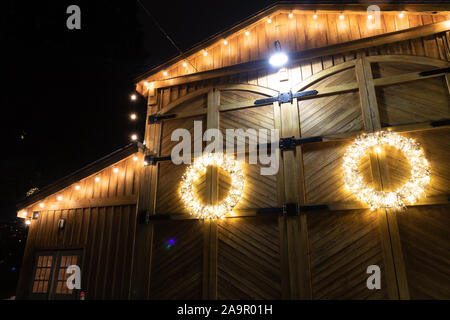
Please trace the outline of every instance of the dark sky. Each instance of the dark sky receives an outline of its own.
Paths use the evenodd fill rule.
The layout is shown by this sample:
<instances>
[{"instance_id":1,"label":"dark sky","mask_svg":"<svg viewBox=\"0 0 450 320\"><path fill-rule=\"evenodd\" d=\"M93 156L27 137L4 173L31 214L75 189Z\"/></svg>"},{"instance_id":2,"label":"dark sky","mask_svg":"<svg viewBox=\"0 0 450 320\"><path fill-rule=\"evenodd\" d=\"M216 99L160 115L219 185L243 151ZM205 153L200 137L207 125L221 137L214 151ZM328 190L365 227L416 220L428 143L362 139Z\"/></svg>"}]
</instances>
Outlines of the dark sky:
<instances>
[{"instance_id":1,"label":"dark sky","mask_svg":"<svg viewBox=\"0 0 450 320\"><path fill-rule=\"evenodd\" d=\"M10 0L1 2L1 24L0 39L3 56L1 69L2 81L0 93L2 147L0 189L0 219L16 216L15 205L31 187L42 187L127 144L131 133L137 130L142 138L143 132L143 123L134 124L128 120L128 113L134 109L142 112L146 109L143 99L133 106L130 102L129 95L134 90L133 81L139 74L177 54L176 50L161 33L135 0L119 1L92 0L88 1L40 1L26 2ZM208 37L227 28L272 3L274 1L162 1L140 0L181 48L185 50ZM66 25L66 9L71 3L81 7L81 30L67 30Z\"/></svg>"}]
</instances>

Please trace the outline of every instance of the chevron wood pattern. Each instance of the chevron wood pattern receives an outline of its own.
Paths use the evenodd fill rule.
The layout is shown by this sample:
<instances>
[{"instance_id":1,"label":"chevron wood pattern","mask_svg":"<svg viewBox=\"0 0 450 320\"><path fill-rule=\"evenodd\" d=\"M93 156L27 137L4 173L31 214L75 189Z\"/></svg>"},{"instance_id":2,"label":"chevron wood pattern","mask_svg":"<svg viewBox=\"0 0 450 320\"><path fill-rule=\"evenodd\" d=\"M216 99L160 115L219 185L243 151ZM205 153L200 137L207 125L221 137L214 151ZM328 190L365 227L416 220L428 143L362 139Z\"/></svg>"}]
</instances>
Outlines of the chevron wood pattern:
<instances>
[{"instance_id":1,"label":"chevron wood pattern","mask_svg":"<svg viewBox=\"0 0 450 320\"><path fill-rule=\"evenodd\" d=\"M450 299L450 214L449 216L450 206L440 206L408 208L405 212L401 212L397 214L398 223L406 269L408 279L408 283L411 299Z\"/></svg>"},{"instance_id":2,"label":"chevron wood pattern","mask_svg":"<svg viewBox=\"0 0 450 320\"><path fill-rule=\"evenodd\" d=\"M379 107L382 126L395 125L424 122L434 120L446 119L450 118L450 95L446 85L444 77L438 77L382 87L376 89L378 103Z\"/></svg>"},{"instance_id":3,"label":"chevron wood pattern","mask_svg":"<svg viewBox=\"0 0 450 320\"><path fill-rule=\"evenodd\" d=\"M302 137L314 136L326 134L340 133L361 130L363 126L360 103L359 92L350 92L342 94L305 100L298 102L299 107L300 123L301 133ZM307 90L311 90L340 85L348 83L356 82L355 70L351 68L330 76L311 86Z\"/></svg>"},{"instance_id":4,"label":"chevron wood pattern","mask_svg":"<svg viewBox=\"0 0 450 320\"><path fill-rule=\"evenodd\" d=\"M346 190L342 175L342 158L346 149L351 142L328 142L324 144L311 144L303 146L303 155L306 193L306 199L307 203L319 203L356 200L354 196L350 191ZM361 173L368 184L372 186L372 179L369 155L367 155L361 160L359 168Z\"/></svg>"},{"instance_id":5,"label":"chevron wood pattern","mask_svg":"<svg viewBox=\"0 0 450 320\"><path fill-rule=\"evenodd\" d=\"M157 213L162 214L180 214L187 213L181 200L178 192L182 176L188 166L183 164L179 165L174 165L171 161L160 163L158 183L157 191L156 208Z\"/></svg>"},{"instance_id":6,"label":"chevron wood pattern","mask_svg":"<svg viewBox=\"0 0 450 320\"><path fill-rule=\"evenodd\" d=\"M176 222L162 222L155 224L154 244L153 248L151 270L150 299L163 300L168 300L201 299L202 295L202 273L203 237L202 233L203 229L203 223L199 221L178 221Z\"/></svg>"},{"instance_id":7,"label":"chevron wood pattern","mask_svg":"<svg viewBox=\"0 0 450 320\"><path fill-rule=\"evenodd\" d=\"M281 299L280 261L280 249L278 225L277 217L259 218L236 218L223 220L218 223L218 299Z\"/></svg>"},{"instance_id":8,"label":"chevron wood pattern","mask_svg":"<svg viewBox=\"0 0 450 320\"><path fill-rule=\"evenodd\" d=\"M312 212L308 214L308 231L311 254L311 277L313 293L313 299L387 299L385 278L383 274L384 265L379 232L377 225L377 213L369 210L359 210L351 212ZM366 273L369 265L378 265L381 270L381 290L369 290L366 285L367 278L371 275Z\"/></svg>"}]
</instances>

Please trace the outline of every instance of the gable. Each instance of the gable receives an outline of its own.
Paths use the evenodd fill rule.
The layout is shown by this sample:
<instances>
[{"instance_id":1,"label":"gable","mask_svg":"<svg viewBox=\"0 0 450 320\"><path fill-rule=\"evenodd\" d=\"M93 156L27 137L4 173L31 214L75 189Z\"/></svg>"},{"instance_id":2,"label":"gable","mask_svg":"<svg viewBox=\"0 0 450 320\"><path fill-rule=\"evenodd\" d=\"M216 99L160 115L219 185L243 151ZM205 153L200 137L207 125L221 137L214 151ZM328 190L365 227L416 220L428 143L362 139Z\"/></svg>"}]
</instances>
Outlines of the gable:
<instances>
[{"instance_id":1,"label":"gable","mask_svg":"<svg viewBox=\"0 0 450 320\"><path fill-rule=\"evenodd\" d=\"M191 50L183 57L176 58L152 70L140 78L136 89L144 95L152 81L165 80L211 70L218 69L252 61L266 59L274 52L274 41L279 40L284 51L291 53L319 48L371 37L435 23L450 19L450 11L427 11L431 9L419 6L408 8L408 12L400 10L381 11L379 18L379 24L375 25L376 14L370 20L365 6L354 7L350 6L345 10L338 10L329 6L325 8L319 5L314 6L321 10L313 10L313 5L308 7L296 5L284 8L275 7L260 14L217 36L212 40Z\"/></svg>"}]
</instances>

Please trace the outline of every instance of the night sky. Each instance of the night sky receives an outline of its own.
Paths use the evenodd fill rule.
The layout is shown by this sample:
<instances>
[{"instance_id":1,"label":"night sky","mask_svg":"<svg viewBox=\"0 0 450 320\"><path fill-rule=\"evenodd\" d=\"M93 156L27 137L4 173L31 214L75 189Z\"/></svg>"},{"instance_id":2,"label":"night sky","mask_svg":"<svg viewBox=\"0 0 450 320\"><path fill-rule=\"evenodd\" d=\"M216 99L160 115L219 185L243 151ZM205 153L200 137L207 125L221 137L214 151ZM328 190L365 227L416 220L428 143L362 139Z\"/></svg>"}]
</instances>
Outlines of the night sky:
<instances>
[{"instance_id":1,"label":"night sky","mask_svg":"<svg viewBox=\"0 0 450 320\"><path fill-rule=\"evenodd\" d=\"M2 51L7 56L2 59L2 87L1 91L3 154L1 158L0 215L2 219L14 217L16 213L15 205L33 187L42 187L127 144L131 134L136 131L143 137L144 123L135 124L129 120L128 115L133 110L145 112L145 100L141 99L133 105L128 97L134 90L134 79L140 74L178 54L176 50L159 30L136 1L92 1L43 1L26 3L18 1L2 1L1 37ZM142 4L147 8L181 49L185 50L210 36L227 28L272 3L274 1L236 1L216 2L185 1L179 2L141 0ZM75 3L81 7L81 30L68 30L66 26L66 7Z\"/></svg>"}]
</instances>

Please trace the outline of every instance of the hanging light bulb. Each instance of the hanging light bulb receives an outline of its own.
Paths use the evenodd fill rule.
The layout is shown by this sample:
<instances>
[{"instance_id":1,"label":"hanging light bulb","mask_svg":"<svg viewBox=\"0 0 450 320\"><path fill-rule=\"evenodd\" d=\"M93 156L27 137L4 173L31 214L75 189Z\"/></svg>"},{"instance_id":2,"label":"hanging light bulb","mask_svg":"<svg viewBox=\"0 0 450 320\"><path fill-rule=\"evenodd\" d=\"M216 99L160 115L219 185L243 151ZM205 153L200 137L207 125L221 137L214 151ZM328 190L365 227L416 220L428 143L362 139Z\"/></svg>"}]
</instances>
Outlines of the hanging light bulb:
<instances>
[{"instance_id":1,"label":"hanging light bulb","mask_svg":"<svg viewBox=\"0 0 450 320\"><path fill-rule=\"evenodd\" d=\"M275 49L275 53L270 57L269 62L272 66L280 67L286 64L288 60L288 56L282 51L280 42L278 40L274 42Z\"/></svg>"},{"instance_id":2,"label":"hanging light bulb","mask_svg":"<svg viewBox=\"0 0 450 320\"><path fill-rule=\"evenodd\" d=\"M131 113L133 114L130 114L130 119L132 120L136 120L137 119L137 115L135 113Z\"/></svg>"},{"instance_id":3,"label":"hanging light bulb","mask_svg":"<svg viewBox=\"0 0 450 320\"><path fill-rule=\"evenodd\" d=\"M136 141L138 138L136 134L134 134L131 136L131 140L133 141Z\"/></svg>"},{"instance_id":4,"label":"hanging light bulb","mask_svg":"<svg viewBox=\"0 0 450 320\"><path fill-rule=\"evenodd\" d=\"M130 97L132 101L136 101L137 99L137 98L136 94L132 94Z\"/></svg>"}]
</instances>

